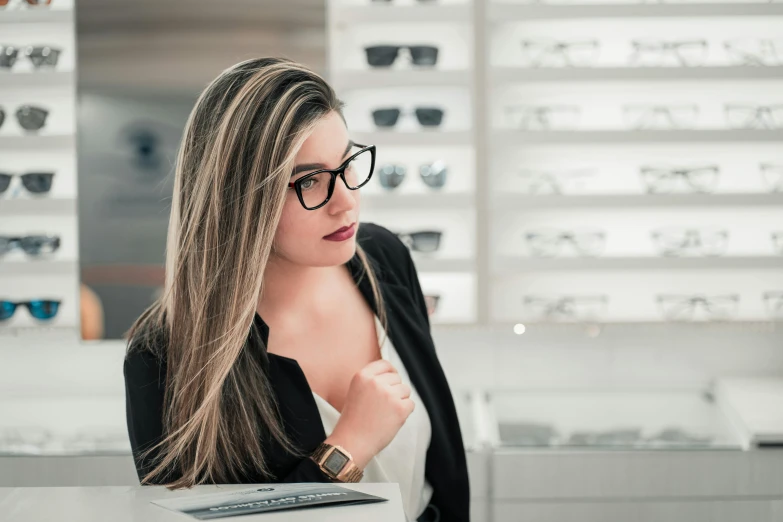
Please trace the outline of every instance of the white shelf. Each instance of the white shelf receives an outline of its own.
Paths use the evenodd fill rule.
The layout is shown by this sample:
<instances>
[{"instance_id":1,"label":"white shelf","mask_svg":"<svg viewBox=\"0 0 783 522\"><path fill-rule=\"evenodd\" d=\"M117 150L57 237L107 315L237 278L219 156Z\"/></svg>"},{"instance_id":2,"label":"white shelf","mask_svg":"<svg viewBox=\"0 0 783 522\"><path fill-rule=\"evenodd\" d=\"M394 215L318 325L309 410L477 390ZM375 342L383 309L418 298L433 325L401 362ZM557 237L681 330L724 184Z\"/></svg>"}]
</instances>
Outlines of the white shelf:
<instances>
[{"instance_id":1,"label":"white shelf","mask_svg":"<svg viewBox=\"0 0 783 522\"><path fill-rule=\"evenodd\" d=\"M362 23L422 22L459 22L472 23L471 12L471 5L466 4L446 5L435 4L431 5L395 5L392 1L389 5L377 4L372 4L364 6L341 6L334 10L334 22L337 29L342 30L347 28L349 24Z\"/></svg>"},{"instance_id":2,"label":"white shelf","mask_svg":"<svg viewBox=\"0 0 783 522\"><path fill-rule=\"evenodd\" d=\"M0 134L0 151L18 149L27 149L34 148L39 150L42 149L63 148L75 146L75 135L71 133L67 134L41 134L19 135L6 135Z\"/></svg>"},{"instance_id":3,"label":"white shelf","mask_svg":"<svg viewBox=\"0 0 783 522\"><path fill-rule=\"evenodd\" d=\"M572 208L599 207L603 208L676 207L684 207L701 206L705 207L724 206L778 206L783 205L783 192L775 193L713 194L628 194L606 195L539 195L519 194L515 195L506 193L494 196L497 207L506 210L527 210L533 208L554 208L567 207Z\"/></svg>"},{"instance_id":4,"label":"white shelf","mask_svg":"<svg viewBox=\"0 0 783 522\"><path fill-rule=\"evenodd\" d=\"M423 69L419 70L413 69L407 70L379 69L372 70L341 71L339 75L331 80L337 90L374 89L378 88L399 87L455 86L469 86L471 81L471 70L445 70Z\"/></svg>"},{"instance_id":5,"label":"white shelf","mask_svg":"<svg viewBox=\"0 0 783 522\"><path fill-rule=\"evenodd\" d=\"M0 261L0 277L4 277L22 275L66 275L73 276L78 274L78 263L74 260L45 260L31 259L23 261Z\"/></svg>"},{"instance_id":6,"label":"white shelf","mask_svg":"<svg viewBox=\"0 0 783 522\"><path fill-rule=\"evenodd\" d=\"M475 270L475 262L471 259L446 259L422 255L416 252L412 252L412 257L417 270L420 274L426 272L430 273L453 272L469 272Z\"/></svg>"},{"instance_id":7,"label":"white shelf","mask_svg":"<svg viewBox=\"0 0 783 522\"><path fill-rule=\"evenodd\" d=\"M783 130L728 129L690 130L593 130L571 131L530 131L507 129L509 130L497 130L493 133L496 140L500 140L517 144L530 143L591 143L628 143L661 142L673 143L686 142L755 142L759 143L772 142L783 142Z\"/></svg>"},{"instance_id":8,"label":"white shelf","mask_svg":"<svg viewBox=\"0 0 783 522\"><path fill-rule=\"evenodd\" d=\"M41 71L9 72L0 72L0 88L4 87L33 86L67 86L71 85L75 86L75 75L73 71L43 70Z\"/></svg>"},{"instance_id":9,"label":"white shelf","mask_svg":"<svg viewBox=\"0 0 783 522\"><path fill-rule=\"evenodd\" d=\"M12 10L7 8L0 10L0 24L13 23L68 23L73 21L73 10L65 9L54 9L48 8Z\"/></svg>"},{"instance_id":10,"label":"white shelf","mask_svg":"<svg viewBox=\"0 0 783 522\"><path fill-rule=\"evenodd\" d=\"M783 256L729 256L707 257L558 257L551 258L516 256L501 256L496 261L495 267L498 272L565 271L581 270L604 271L644 270L711 269L783 269Z\"/></svg>"},{"instance_id":11,"label":"white shelf","mask_svg":"<svg viewBox=\"0 0 783 522\"><path fill-rule=\"evenodd\" d=\"M447 131L425 130L418 132L397 132L392 130L390 131L360 132L351 133L353 137L358 143L369 144L381 144L389 146L468 146L472 145L472 131Z\"/></svg>"},{"instance_id":12,"label":"white shelf","mask_svg":"<svg viewBox=\"0 0 783 522\"><path fill-rule=\"evenodd\" d=\"M711 66L709 67L579 67L557 68L497 67L491 72L492 83L576 81L634 81L711 80L783 79L783 66L760 67L746 66Z\"/></svg>"},{"instance_id":13,"label":"white shelf","mask_svg":"<svg viewBox=\"0 0 783 522\"><path fill-rule=\"evenodd\" d=\"M32 340L49 339L60 342L65 341L66 336L71 334L74 339L80 341L81 334L78 326L74 325L68 325L48 326L42 322L40 326L4 326L0 325L0 339L7 337L28 338Z\"/></svg>"},{"instance_id":14,"label":"white shelf","mask_svg":"<svg viewBox=\"0 0 783 522\"><path fill-rule=\"evenodd\" d=\"M52 198L40 197L42 198L16 199L4 199L0 198L0 216L5 215L76 215L77 209L76 200L73 198Z\"/></svg>"},{"instance_id":15,"label":"white shelf","mask_svg":"<svg viewBox=\"0 0 783 522\"><path fill-rule=\"evenodd\" d=\"M488 20L495 22L503 22L526 21L538 19L608 18L697 17L778 16L783 15L783 4L765 3L703 3L627 4L559 5L550 4L512 5L494 4L488 6Z\"/></svg>"},{"instance_id":16,"label":"white shelf","mask_svg":"<svg viewBox=\"0 0 783 522\"><path fill-rule=\"evenodd\" d=\"M362 202L372 208L386 208L445 209L452 208L465 209L473 206L475 202L473 194L459 193L445 193L437 192L418 194L410 194L391 192L386 193L376 194L366 194L362 195Z\"/></svg>"}]
</instances>

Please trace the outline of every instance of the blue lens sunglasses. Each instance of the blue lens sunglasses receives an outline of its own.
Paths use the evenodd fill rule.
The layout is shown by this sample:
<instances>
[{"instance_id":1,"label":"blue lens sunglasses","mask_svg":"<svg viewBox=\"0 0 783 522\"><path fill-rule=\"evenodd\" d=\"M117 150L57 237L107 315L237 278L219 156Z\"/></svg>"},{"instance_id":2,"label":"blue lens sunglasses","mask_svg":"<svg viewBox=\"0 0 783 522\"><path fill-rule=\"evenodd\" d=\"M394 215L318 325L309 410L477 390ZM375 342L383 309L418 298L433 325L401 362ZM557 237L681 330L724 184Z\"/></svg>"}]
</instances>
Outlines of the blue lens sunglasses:
<instances>
[{"instance_id":1,"label":"blue lens sunglasses","mask_svg":"<svg viewBox=\"0 0 783 522\"><path fill-rule=\"evenodd\" d=\"M42 300L18 301L0 300L0 321L5 321L11 318L15 313L17 308L21 306L26 306L31 316L36 319L45 321L50 320L57 315L61 301L57 300Z\"/></svg>"}]
</instances>

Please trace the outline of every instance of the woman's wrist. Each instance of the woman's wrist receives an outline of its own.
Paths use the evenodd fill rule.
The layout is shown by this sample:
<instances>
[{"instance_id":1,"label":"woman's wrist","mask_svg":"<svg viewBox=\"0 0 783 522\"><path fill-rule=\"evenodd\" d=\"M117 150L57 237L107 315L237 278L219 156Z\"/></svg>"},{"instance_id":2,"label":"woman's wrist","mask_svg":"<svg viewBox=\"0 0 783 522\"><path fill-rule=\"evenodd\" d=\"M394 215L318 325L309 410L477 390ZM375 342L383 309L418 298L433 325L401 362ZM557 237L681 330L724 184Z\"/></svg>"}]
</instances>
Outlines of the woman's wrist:
<instances>
[{"instance_id":1,"label":"woman's wrist","mask_svg":"<svg viewBox=\"0 0 783 522\"><path fill-rule=\"evenodd\" d=\"M358 440L345 434L333 433L323 442L335 446L339 446L346 450L351 456L354 463L360 470L364 470L366 466L373 456L372 452L367 450L365 445Z\"/></svg>"}]
</instances>

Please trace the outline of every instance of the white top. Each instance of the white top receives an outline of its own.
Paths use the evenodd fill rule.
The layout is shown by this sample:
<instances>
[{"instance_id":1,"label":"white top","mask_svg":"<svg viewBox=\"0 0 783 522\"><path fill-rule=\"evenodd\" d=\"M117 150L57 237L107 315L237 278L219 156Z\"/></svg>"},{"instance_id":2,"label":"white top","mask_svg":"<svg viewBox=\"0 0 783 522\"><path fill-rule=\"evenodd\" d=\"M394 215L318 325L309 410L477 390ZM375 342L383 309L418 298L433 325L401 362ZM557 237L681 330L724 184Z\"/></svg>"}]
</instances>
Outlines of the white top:
<instances>
[{"instance_id":1,"label":"white top","mask_svg":"<svg viewBox=\"0 0 783 522\"><path fill-rule=\"evenodd\" d=\"M427 411L411 382L405 368L388 336L381 347L381 357L393 365L403 381L411 387L411 398L415 404L414 410L388 446L370 460L364 470L364 474L360 482L395 482L399 484L404 509L408 522L415 522L428 505L432 495L432 487L425 478L425 469L426 455L431 439L431 425ZM313 392L327 437L330 436L340 417L340 413L330 403ZM378 317L374 315L379 345L383 334L383 328Z\"/></svg>"}]
</instances>

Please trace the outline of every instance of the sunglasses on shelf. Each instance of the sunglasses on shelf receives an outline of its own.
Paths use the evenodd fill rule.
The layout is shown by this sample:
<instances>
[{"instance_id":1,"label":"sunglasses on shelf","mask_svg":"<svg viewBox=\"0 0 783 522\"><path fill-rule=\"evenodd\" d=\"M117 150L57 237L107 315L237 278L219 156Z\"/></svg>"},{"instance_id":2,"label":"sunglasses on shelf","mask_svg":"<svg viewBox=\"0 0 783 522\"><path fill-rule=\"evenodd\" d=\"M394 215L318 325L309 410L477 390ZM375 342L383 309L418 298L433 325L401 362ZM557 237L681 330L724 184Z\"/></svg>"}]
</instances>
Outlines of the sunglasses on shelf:
<instances>
[{"instance_id":1,"label":"sunglasses on shelf","mask_svg":"<svg viewBox=\"0 0 783 522\"><path fill-rule=\"evenodd\" d=\"M61 301L55 300L42 299L40 300L20 301L0 300L0 321L5 321L13 317L18 307L26 307L33 318L40 320L48 320L52 319L57 315Z\"/></svg>"},{"instance_id":2,"label":"sunglasses on shelf","mask_svg":"<svg viewBox=\"0 0 783 522\"><path fill-rule=\"evenodd\" d=\"M30 173L19 174L22 184L29 193L40 194L48 193L51 189L54 172L28 172ZM14 176L13 174L0 172L0 194L6 192L10 185L11 181Z\"/></svg>"},{"instance_id":3,"label":"sunglasses on shelf","mask_svg":"<svg viewBox=\"0 0 783 522\"><path fill-rule=\"evenodd\" d=\"M38 235L32 235L19 237L7 236L0 236L0 257L15 249L21 250L31 256L41 256L53 253L60 248L60 236Z\"/></svg>"},{"instance_id":4,"label":"sunglasses on shelf","mask_svg":"<svg viewBox=\"0 0 783 522\"><path fill-rule=\"evenodd\" d=\"M18 3L20 5L26 4L29 6L37 7L38 6L48 6L52 4L52 0L19 0ZM14 0L0 0L0 8L15 4L14 3Z\"/></svg>"},{"instance_id":5,"label":"sunglasses on shelf","mask_svg":"<svg viewBox=\"0 0 783 522\"><path fill-rule=\"evenodd\" d=\"M396 60L399 55L400 50L405 49L409 51L411 61L414 65L421 66L434 66L437 62L439 49L435 46L423 45L377 45L373 46L368 46L364 48L368 64L372 67L387 67L392 65Z\"/></svg>"},{"instance_id":6,"label":"sunglasses on shelf","mask_svg":"<svg viewBox=\"0 0 783 522\"><path fill-rule=\"evenodd\" d=\"M406 233L401 233L395 232L395 235L411 250L419 252L433 252L438 250L440 243L442 232L438 231L416 231L418 232Z\"/></svg>"},{"instance_id":7,"label":"sunglasses on shelf","mask_svg":"<svg viewBox=\"0 0 783 522\"><path fill-rule=\"evenodd\" d=\"M24 54L31 62L36 69L56 66L61 52L60 48L44 45L37 46L29 46L24 49ZM17 61L20 52L20 48L10 45L2 45L0 48L0 68L7 69L11 69Z\"/></svg>"},{"instance_id":8,"label":"sunglasses on shelf","mask_svg":"<svg viewBox=\"0 0 783 522\"><path fill-rule=\"evenodd\" d=\"M434 188L442 188L445 184L448 171L448 166L442 161L438 160L431 163L423 164L419 166L419 174L422 181L428 186ZM385 164L379 168L379 180L383 188L392 190L401 185L407 173L407 169L404 165L396 164Z\"/></svg>"},{"instance_id":9,"label":"sunglasses on shelf","mask_svg":"<svg viewBox=\"0 0 783 522\"><path fill-rule=\"evenodd\" d=\"M24 130L33 131L40 130L45 124L49 111L41 107L30 105L22 105L16 110L15 115L19 124ZM2 107L0 107L0 127L2 127L6 117L6 113Z\"/></svg>"},{"instance_id":10,"label":"sunglasses on shelf","mask_svg":"<svg viewBox=\"0 0 783 522\"><path fill-rule=\"evenodd\" d=\"M433 107L418 107L413 112L421 125L427 127L436 127L441 125L444 114L444 110ZM376 126L381 127L392 127L396 125L400 116L404 112L399 108L382 108L372 111L373 120Z\"/></svg>"}]
</instances>

